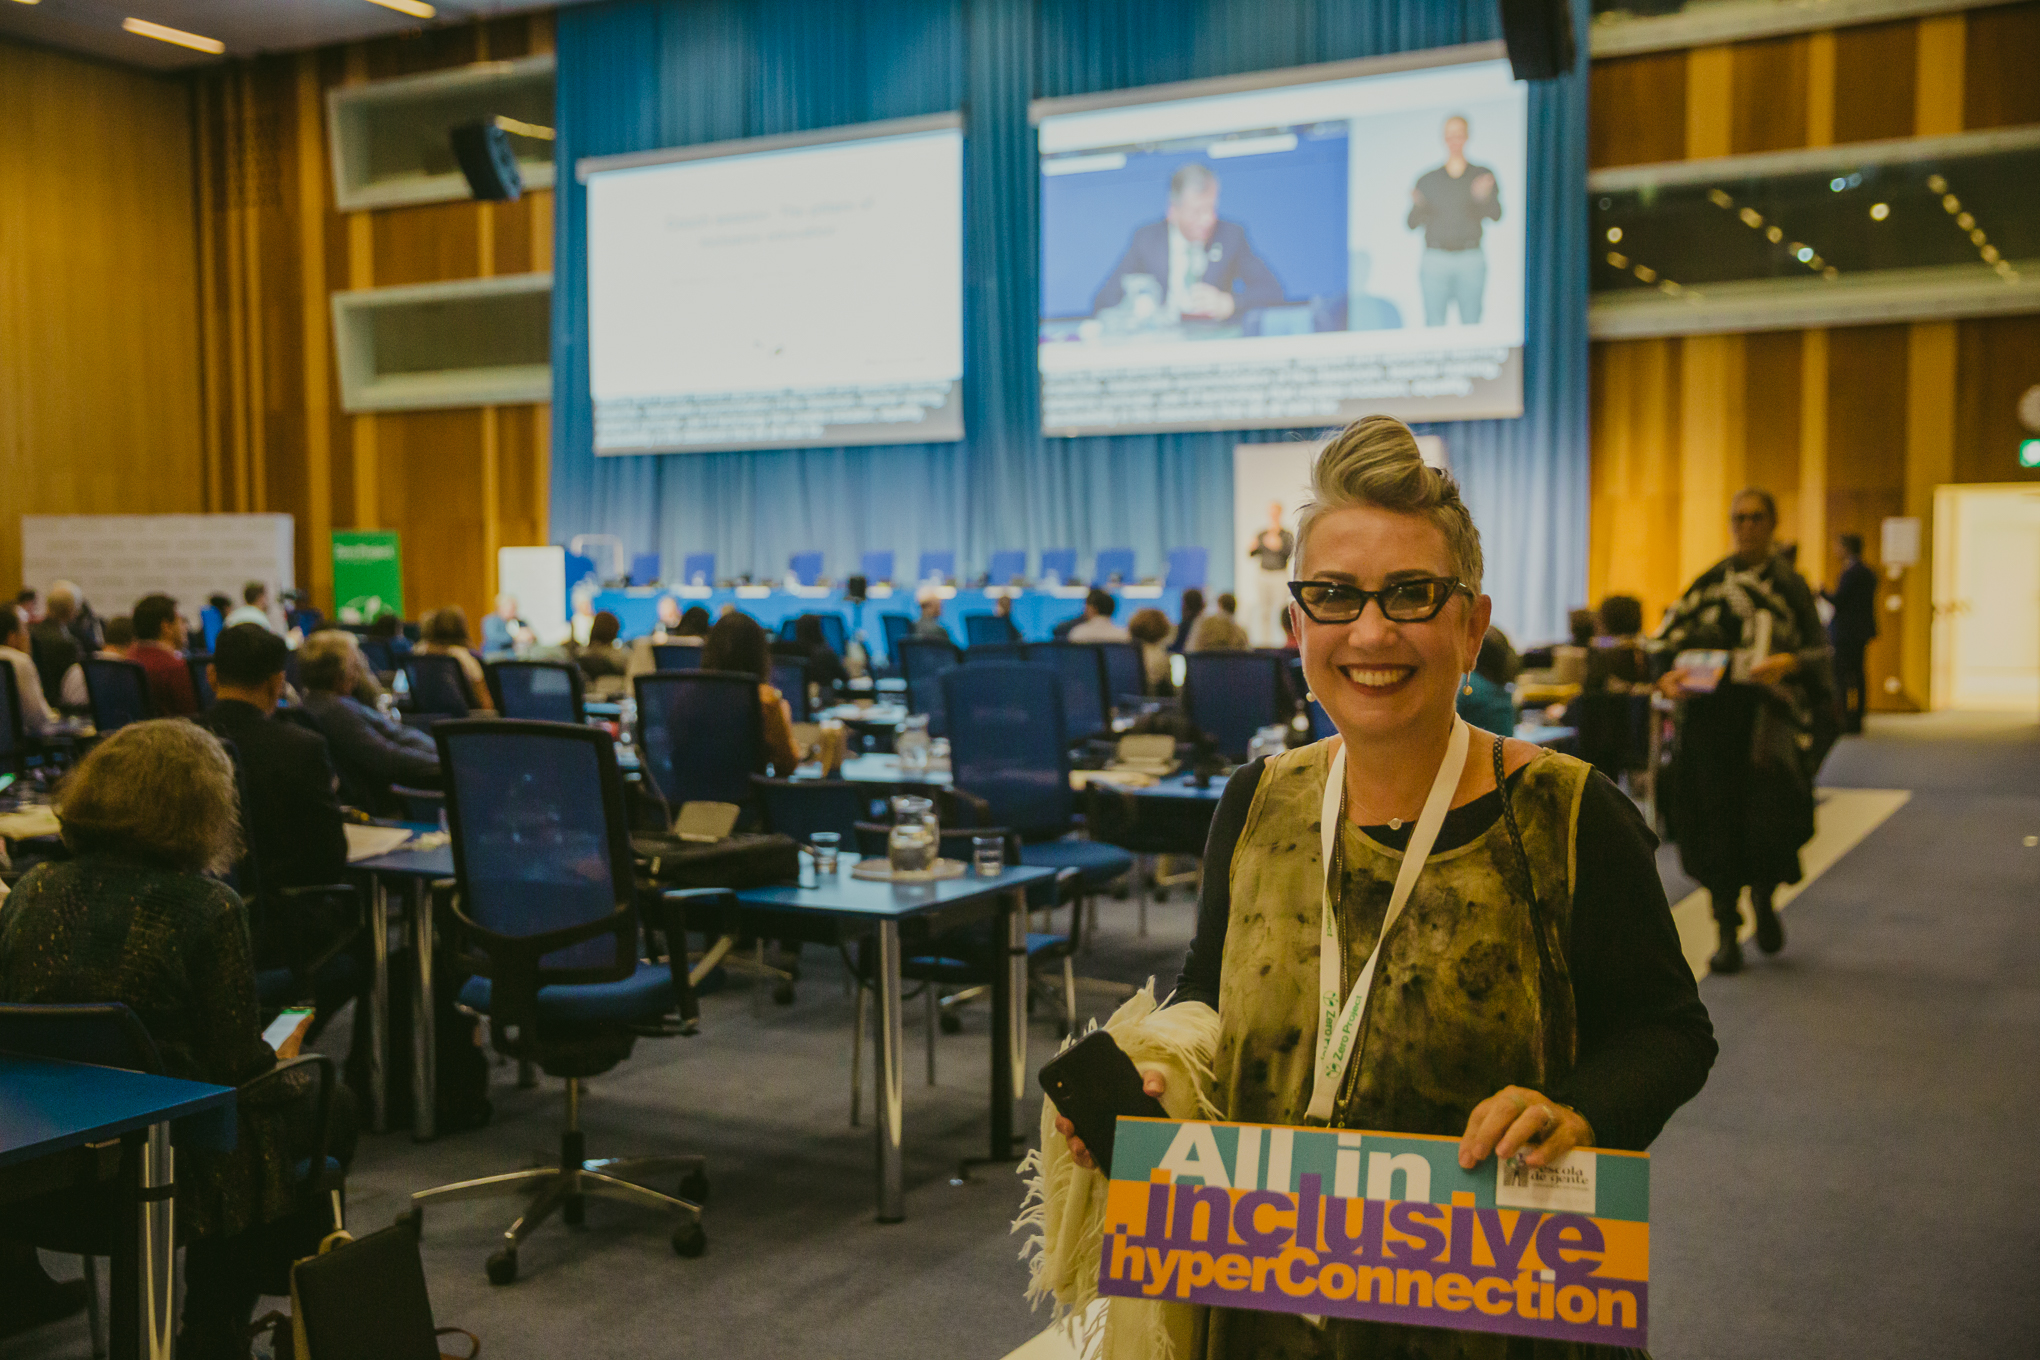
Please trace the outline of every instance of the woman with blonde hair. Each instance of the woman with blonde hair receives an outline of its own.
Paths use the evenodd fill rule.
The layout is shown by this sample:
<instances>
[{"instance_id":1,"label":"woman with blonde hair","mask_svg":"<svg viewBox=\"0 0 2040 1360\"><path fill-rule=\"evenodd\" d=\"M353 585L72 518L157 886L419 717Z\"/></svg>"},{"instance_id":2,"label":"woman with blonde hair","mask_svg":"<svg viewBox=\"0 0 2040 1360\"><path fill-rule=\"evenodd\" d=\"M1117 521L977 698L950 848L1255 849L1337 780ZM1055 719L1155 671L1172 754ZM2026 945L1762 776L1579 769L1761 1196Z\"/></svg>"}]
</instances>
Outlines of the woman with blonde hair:
<instances>
[{"instance_id":1,"label":"woman with blonde hair","mask_svg":"<svg viewBox=\"0 0 2040 1360\"><path fill-rule=\"evenodd\" d=\"M1116 1033L1172 1116L1452 1136L1465 1169L1494 1158L1545 1166L1579 1145L1642 1149L1703 1083L1716 1051L1709 1021L1682 954L1653 858L1654 839L1627 798L1582 762L1466 725L1453 706L1490 624L1479 535L1450 475L1424 465L1407 426L1372 416L1343 431L1320 455L1299 525L1290 590L1306 679L1338 735L1243 766L1230 780L1209 835L1197 932L1171 1005L1158 1011L1138 996L1115 1019ZM1570 1354L1569 1344L1367 1322L1113 1299L1104 1328L1107 1356L1312 1357L1480 1360ZM1103 1186L1086 1149L1052 1107L1046 1111L1038 1211L1044 1230L1034 1289L1075 1308L1094 1298Z\"/></svg>"},{"instance_id":2,"label":"woman with blonde hair","mask_svg":"<svg viewBox=\"0 0 2040 1360\"><path fill-rule=\"evenodd\" d=\"M53 805L72 859L38 865L0 905L0 1000L34 1004L123 1003L135 1012L155 1042L166 1075L236 1087L272 1069L277 1057L261 1036L246 912L236 893L213 876L230 868L242 850L233 764L217 738L186 720L154 720L124 726L101 742L59 787ZM238 1101L238 1140L230 1153L179 1148L176 1185L179 1228L189 1235L181 1354L197 1360L248 1354L246 1327L258 1294L251 1280L267 1253L303 1249L287 1228L298 1207L290 1166L307 1151L291 1147L288 1105ZM350 1105L334 1122L352 1126Z\"/></svg>"},{"instance_id":3,"label":"woman with blonde hair","mask_svg":"<svg viewBox=\"0 0 2040 1360\"><path fill-rule=\"evenodd\" d=\"M476 713L493 713L493 707L484 669L470 648L470 634L465 612L459 606L447 606L428 616L421 630L421 640L415 650L420 653L452 656L458 661L468 685L470 706Z\"/></svg>"}]
</instances>

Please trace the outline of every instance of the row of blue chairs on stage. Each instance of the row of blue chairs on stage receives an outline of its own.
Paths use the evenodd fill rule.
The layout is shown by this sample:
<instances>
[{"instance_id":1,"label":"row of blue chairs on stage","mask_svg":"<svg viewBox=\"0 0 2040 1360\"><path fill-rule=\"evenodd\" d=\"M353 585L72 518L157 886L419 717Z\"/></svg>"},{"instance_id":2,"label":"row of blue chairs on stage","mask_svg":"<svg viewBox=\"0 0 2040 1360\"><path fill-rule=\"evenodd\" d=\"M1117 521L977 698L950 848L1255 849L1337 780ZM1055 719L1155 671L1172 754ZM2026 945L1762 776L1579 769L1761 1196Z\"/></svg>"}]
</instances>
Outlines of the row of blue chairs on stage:
<instances>
[{"instance_id":1,"label":"row of blue chairs on stage","mask_svg":"<svg viewBox=\"0 0 2040 1360\"><path fill-rule=\"evenodd\" d=\"M1077 549L1044 549L1039 554L1037 571L1031 579L1027 571L1028 553L1024 550L998 550L988 556L984 577L993 586L1028 579L1079 582ZM1165 588L1175 591L1206 586L1210 554L1204 547L1170 549L1166 556ZM1095 553L1090 580L1100 585L1139 580L1137 555L1133 548L1104 548ZM953 550L922 551L912 582L949 582L958 579L958 556ZM856 572L870 583L896 583L897 555L891 551L872 551L861 554ZM686 554L677 583L691 587L712 586L717 583L715 553ZM825 557L821 551L807 550L790 555L787 574L803 585L813 585L825 576ZM628 580L639 586L661 581L662 555L656 552L633 555Z\"/></svg>"}]
</instances>

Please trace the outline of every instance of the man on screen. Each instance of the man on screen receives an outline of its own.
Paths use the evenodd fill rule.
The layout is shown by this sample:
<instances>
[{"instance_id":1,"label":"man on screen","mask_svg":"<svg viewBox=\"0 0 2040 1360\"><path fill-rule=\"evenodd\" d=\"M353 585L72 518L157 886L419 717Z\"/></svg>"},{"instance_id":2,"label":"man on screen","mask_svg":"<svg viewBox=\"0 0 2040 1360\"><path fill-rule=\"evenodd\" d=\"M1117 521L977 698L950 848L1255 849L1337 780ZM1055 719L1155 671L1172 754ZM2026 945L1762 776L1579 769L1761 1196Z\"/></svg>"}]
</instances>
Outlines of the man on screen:
<instances>
[{"instance_id":1,"label":"man on screen","mask_svg":"<svg viewBox=\"0 0 2040 1360\"><path fill-rule=\"evenodd\" d=\"M1166 217L1137 227L1124 254L1094 298L1093 314L1118 305L1128 296L1127 280L1140 275L1161 285L1161 309L1167 318L1223 321L1248 308L1281 304L1285 299L1283 287L1269 266L1254 253L1242 224L1218 217L1219 179L1210 168L1196 161L1181 166L1171 178Z\"/></svg>"},{"instance_id":2,"label":"man on screen","mask_svg":"<svg viewBox=\"0 0 2040 1360\"><path fill-rule=\"evenodd\" d=\"M1486 266L1481 247L1483 222L1502 217L1493 170L1467 160L1465 151L1470 125L1463 115L1446 118L1442 133L1447 155L1445 164L1422 175L1413 190L1408 226L1425 232L1425 249L1419 269L1427 326L1444 326L1448 307L1456 302L1460 324L1476 325L1482 318Z\"/></svg>"}]
</instances>

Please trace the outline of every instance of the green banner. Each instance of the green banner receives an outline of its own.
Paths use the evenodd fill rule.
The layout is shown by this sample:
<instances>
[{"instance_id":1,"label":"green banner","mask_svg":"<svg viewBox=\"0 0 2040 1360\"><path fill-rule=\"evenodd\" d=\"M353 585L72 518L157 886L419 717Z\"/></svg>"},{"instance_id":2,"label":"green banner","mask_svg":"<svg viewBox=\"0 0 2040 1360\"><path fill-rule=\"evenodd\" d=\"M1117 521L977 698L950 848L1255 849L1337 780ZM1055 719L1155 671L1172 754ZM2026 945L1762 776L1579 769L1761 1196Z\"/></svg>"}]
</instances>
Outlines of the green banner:
<instances>
[{"instance_id":1,"label":"green banner","mask_svg":"<svg viewBox=\"0 0 2040 1360\"><path fill-rule=\"evenodd\" d=\"M334 531L331 544L334 596L338 621L349 623L366 622L385 612L403 613L403 578L399 537L395 531L379 530Z\"/></svg>"}]
</instances>

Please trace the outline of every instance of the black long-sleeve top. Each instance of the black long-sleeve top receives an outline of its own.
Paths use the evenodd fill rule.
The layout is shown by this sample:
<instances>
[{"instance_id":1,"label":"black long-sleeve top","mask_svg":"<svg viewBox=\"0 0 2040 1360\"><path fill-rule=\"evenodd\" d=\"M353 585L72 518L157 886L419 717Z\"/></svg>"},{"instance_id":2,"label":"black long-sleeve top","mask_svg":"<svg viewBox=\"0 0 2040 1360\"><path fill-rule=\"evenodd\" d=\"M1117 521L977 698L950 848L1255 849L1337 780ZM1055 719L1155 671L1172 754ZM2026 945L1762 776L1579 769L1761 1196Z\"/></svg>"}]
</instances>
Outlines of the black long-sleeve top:
<instances>
[{"instance_id":1,"label":"black long-sleeve top","mask_svg":"<svg viewBox=\"0 0 2040 1360\"><path fill-rule=\"evenodd\" d=\"M1685 960L1655 862L1656 838L1627 797L1599 772L1591 774L1582 798L1576 833L1576 867L1568 955L1577 1013L1578 1060L1571 1074L1544 1093L1578 1111L1592 1126L1596 1146L1641 1151L1653 1141L1673 1112L1701 1089L1719 1048L1692 972ZM1229 868L1265 763L1258 759L1235 772L1224 791L1209 834L1197 929L1174 998L1218 1006L1223 950L1231 911ZM1446 813L1433 853L1459 848L1477 838L1502 817L1501 790L1496 790ZM1413 828L1364 827L1372 839L1398 850L1406 847ZM1507 777L1511 788L1520 780L1521 769Z\"/></svg>"}]
</instances>

